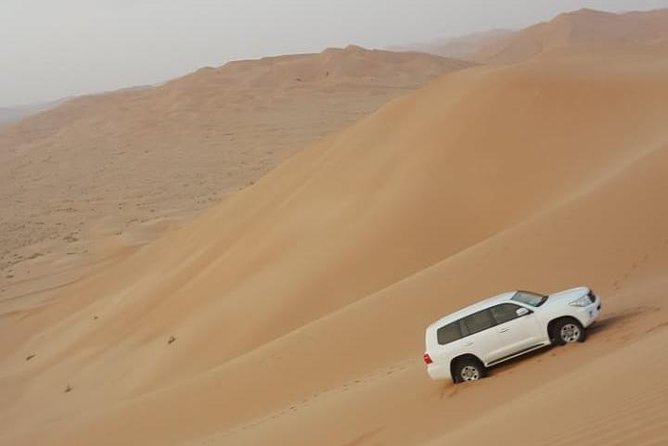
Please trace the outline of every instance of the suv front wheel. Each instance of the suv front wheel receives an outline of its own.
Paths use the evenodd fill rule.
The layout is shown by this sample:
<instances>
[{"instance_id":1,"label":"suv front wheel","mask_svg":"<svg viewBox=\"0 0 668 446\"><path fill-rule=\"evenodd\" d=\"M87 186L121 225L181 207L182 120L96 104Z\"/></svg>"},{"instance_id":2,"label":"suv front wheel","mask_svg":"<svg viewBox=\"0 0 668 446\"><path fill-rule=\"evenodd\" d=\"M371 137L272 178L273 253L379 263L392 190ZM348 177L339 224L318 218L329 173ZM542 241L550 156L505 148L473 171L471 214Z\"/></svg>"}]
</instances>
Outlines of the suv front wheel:
<instances>
[{"instance_id":1,"label":"suv front wheel","mask_svg":"<svg viewBox=\"0 0 668 446\"><path fill-rule=\"evenodd\" d=\"M562 319L557 321L553 324L551 336L554 344L559 345L564 345L569 343L582 342L585 340L585 329L577 320L569 318L567 319Z\"/></svg>"}]
</instances>

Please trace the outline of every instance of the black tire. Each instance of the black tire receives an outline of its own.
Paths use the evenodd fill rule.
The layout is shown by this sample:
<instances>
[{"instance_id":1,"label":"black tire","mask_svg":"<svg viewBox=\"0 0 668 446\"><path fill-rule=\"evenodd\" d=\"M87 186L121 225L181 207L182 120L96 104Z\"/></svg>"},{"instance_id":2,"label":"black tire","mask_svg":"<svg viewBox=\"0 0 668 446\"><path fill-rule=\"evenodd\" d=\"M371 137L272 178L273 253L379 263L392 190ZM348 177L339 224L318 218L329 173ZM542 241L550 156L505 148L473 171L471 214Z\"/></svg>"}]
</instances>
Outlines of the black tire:
<instances>
[{"instance_id":1,"label":"black tire","mask_svg":"<svg viewBox=\"0 0 668 446\"><path fill-rule=\"evenodd\" d=\"M576 320L572 318L563 318L565 319L560 319L555 322L552 327L551 337L554 345L564 345L569 343L584 342L586 338L586 333L584 327Z\"/></svg>"},{"instance_id":2,"label":"black tire","mask_svg":"<svg viewBox=\"0 0 668 446\"><path fill-rule=\"evenodd\" d=\"M453 376L455 384L467 381L475 381L484 378L488 372L485 367L478 359L471 357L466 357L457 359L453 367Z\"/></svg>"}]
</instances>

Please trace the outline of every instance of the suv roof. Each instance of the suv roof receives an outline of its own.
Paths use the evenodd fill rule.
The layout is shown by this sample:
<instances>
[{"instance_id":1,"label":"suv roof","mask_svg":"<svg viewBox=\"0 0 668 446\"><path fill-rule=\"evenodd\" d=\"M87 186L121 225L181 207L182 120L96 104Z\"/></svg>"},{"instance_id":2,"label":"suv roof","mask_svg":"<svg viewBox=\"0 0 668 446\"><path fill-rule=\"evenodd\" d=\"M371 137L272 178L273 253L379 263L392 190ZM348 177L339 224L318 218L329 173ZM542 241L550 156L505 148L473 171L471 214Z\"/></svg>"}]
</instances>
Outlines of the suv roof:
<instances>
[{"instance_id":1,"label":"suv roof","mask_svg":"<svg viewBox=\"0 0 668 446\"><path fill-rule=\"evenodd\" d=\"M509 301L519 290L515 290L513 291L505 292L500 294L483 300L456 311L436 321L428 326L427 331L437 329L451 322L453 322L463 317L475 312L489 307L495 304Z\"/></svg>"}]
</instances>

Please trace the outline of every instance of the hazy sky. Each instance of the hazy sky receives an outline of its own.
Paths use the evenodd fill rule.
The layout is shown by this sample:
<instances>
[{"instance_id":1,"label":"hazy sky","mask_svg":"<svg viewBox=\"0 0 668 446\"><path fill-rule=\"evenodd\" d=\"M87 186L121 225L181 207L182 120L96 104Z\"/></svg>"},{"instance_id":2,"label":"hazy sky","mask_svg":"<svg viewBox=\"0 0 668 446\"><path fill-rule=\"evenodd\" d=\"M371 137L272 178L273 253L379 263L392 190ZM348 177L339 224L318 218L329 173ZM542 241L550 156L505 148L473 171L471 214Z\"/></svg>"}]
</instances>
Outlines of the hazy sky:
<instances>
[{"instance_id":1,"label":"hazy sky","mask_svg":"<svg viewBox=\"0 0 668 446\"><path fill-rule=\"evenodd\" d=\"M0 0L0 106L28 103L87 93L158 82L181 75L203 66L218 66L229 60L285 53L320 51L327 46L344 46L350 43L379 48L494 28L517 28L550 18L560 12L587 7L612 11L668 7L668 0L597 0L587 1L565 0Z\"/></svg>"}]
</instances>

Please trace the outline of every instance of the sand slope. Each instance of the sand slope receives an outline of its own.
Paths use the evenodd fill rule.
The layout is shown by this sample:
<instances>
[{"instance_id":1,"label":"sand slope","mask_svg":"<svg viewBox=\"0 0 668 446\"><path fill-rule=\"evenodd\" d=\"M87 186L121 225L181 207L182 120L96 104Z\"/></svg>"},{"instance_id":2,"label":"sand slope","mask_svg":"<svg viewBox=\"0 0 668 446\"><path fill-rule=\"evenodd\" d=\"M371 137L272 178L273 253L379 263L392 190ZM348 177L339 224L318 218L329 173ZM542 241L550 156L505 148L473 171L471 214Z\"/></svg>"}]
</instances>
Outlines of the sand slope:
<instances>
[{"instance_id":1,"label":"sand slope","mask_svg":"<svg viewBox=\"0 0 668 446\"><path fill-rule=\"evenodd\" d=\"M582 9L577 11L561 14L548 22L537 24L517 32L505 34L484 44L475 51L468 59L486 63L516 63L555 49L573 46L593 46L602 44L631 45L665 44L668 40L668 9L641 12L637 11L619 14L587 9Z\"/></svg>"},{"instance_id":2,"label":"sand slope","mask_svg":"<svg viewBox=\"0 0 668 446\"><path fill-rule=\"evenodd\" d=\"M636 380L644 357L667 348L668 202L664 199L668 170L668 51L652 47L630 53L614 49L556 54L513 67L484 67L451 73L415 93L396 100L354 126L303 151L253 185L208 211L198 221L67 287L50 306L4 314L0 332L1 375L0 440L1 444L304 444L447 444L462 437L515 445L518 430L533 444L599 444L596 439L658 445L666 435L666 360L652 360L650 377ZM605 297L605 318L586 344L544 352L495 370L490 380L459 387L428 381L421 363L424 326L441 315L480 298L506 289L525 288L548 292L587 283ZM561 413L569 403L581 410L527 425L526 418L534 413Z\"/></svg>"},{"instance_id":3,"label":"sand slope","mask_svg":"<svg viewBox=\"0 0 668 446\"><path fill-rule=\"evenodd\" d=\"M472 64L425 54L374 51L353 46L343 49L329 49L321 53L277 57L230 63L218 68L206 68L158 87L138 87L107 94L77 98L51 111L33 116L0 132L0 300L23 294L36 301L48 298L54 288L75 279L80 268L88 270L91 264L112 260L118 251L137 246L186 221L230 193L249 185L290 155L328 133L342 129L392 99L444 73L467 67Z\"/></svg>"}]
</instances>

